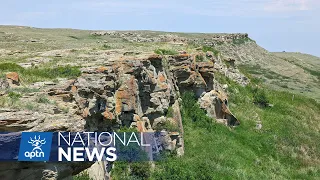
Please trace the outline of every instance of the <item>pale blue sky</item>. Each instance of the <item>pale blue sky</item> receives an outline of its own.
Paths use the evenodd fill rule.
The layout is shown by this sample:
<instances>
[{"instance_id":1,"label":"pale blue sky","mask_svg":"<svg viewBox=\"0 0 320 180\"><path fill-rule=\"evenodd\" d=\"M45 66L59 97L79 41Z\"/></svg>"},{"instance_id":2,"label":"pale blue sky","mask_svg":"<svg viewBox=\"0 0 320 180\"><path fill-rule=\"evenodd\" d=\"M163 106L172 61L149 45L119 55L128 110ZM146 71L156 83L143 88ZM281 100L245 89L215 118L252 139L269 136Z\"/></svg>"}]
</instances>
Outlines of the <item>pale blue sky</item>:
<instances>
[{"instance_id":1,"label":"pale blue sky","mask_svg":"<svg viewBox=\"0 0 320 180\"><path fill-rule=\"evenodd\" d=\"M153 30L187 32L225 32L229 33L234 32L245 32L260 45L270 51L298 51L320 56L320 0L197 0L195 1L187 0L88 0L1 0L0 13L0 24L22 25L45 28L67 28L101 30Z\"/></svg>"}]
</instances>

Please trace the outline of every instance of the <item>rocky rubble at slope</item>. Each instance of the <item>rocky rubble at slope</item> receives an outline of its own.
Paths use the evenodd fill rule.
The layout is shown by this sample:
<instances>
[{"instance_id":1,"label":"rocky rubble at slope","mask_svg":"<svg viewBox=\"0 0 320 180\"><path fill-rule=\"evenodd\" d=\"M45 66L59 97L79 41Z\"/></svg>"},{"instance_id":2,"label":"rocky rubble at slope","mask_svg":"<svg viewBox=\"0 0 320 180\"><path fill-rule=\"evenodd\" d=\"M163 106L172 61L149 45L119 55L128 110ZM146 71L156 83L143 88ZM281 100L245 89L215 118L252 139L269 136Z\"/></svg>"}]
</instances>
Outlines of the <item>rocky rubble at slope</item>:
<instances>
[{"instance_id":1,"label":"rocky rubble at slope","mask_svg":"<svg viewBox=\"0 0 320 180\"><path fill-rule=\"evenodd\" d=\"M226 34L210 34L209 37L203 38L189 38L185 37L175 34L168 34L170 33L157 35L153 34L151 35L135 32L128 32L108 31L99 31L95 32L92 32L91 35L96 36L103 36L120 37L130 42L166 42L183 43L192 42L194 43L205 42L203 43L209 46L217 45L217 44L225 42L229 42L235 39L239 39L248 38L248 34L244 33Z\"/></svg>"},{"instance_id":2,"label":"rocky rubble at slope","mask_svg":"<svg viewBox=\"0 0 320 180\"><path fill-rule=\"evenodd\" d=\"M30 88L40 88L40 92L30 93L22 97L25 103L37 102L40 95L46 95L51 103L41 103L33 110L5 108L0 109L0 130L14 132L23 131L113 131L125 127L135 128L142 132L152 132L156 130L167 130L159 129L160 125L169 122L177 127L177 132L171 132L164 134L164 149L177 152L178 155L183 155L183 131L179 100L180 92L193 91L199 99L200 106L207 111L208 115L227 125L232 126L238 125L239 122L228 109L227 98L221 86L215 79L215 74L220 68L216 69L213 56L210 61L202 62L197 62L194 55L184 54L168 56L150 55L143 58L127 58L116 61L107 61L104 67L97 67L83 68L81 76L73 80L62 80L57 83L44 82L32 84ZM63 165L55 163L34 163L30 164L22 162L18 163L3 163L1 170L0 177L15 177L19 179L31 173L30 179L59 179L68 178L89 167L91 163L83 164L72 163ZM111 166L105 161L103 165L95 165L97 171L108 173L105 167ZM11 82L13 77L8 75L3 84ZM167 117L168 109L173 109L173 117Z\"/></svg>"}]
</instances>

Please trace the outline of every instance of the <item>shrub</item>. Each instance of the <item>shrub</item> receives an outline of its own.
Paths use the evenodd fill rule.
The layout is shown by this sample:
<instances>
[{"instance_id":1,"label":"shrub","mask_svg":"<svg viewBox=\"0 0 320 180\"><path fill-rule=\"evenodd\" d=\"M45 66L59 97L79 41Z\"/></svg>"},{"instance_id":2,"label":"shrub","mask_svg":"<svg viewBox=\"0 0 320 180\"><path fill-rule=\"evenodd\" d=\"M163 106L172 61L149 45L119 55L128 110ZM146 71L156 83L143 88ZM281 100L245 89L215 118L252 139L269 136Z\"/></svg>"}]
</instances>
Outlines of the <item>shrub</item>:
<instances>
[{"instance_id":1,"label":"shrub","mask_svg":"<svg viewBox=\"0 0 320 180\"><path fill-rule=\"evenodd\" d=\"M249 38L243 38L239 39L233 39L232 43L233 41L233 44L238 45L240 45L250 41L253 41Z\"/></svg>"},{"instance_id":2,"label":"shrub","mask_svg":"<svg viewBox=\"0 0 320 180\"><path fill-rule=\"evenodd\" d=\"M150 168L150 166L148 162L134 162L136 163L132 163L130 166L131 172L132 170L132 175L136 176L137 177L141 177L143 179L147 179L149 178L151 173Z\"/></svg>"},{"instance_id":3,"label":"shrub","mask_svg":"<svg viewBox=\"0 0 320 180\"><path fill-rule=\"evenodd\" d=\"M148 179L151 173L150 168L148 156L146 152L137 144L135 143L131 143L127 146L125 146L116 140L116 146L118 158L116 162L114 162L114 167L111 172L111 176L115 179ZM132 132L136 131L136 129L126 128L121 128L119 132L120 133L117 133L120 138L123 139L124 135L120 132ZM129 140L130 136L126 136L126 142ZM139 139L140 134L141 133L136 133L136 135Z\"/></svg>"},{"instance_id":4,"label":"shrub","mask_svg":"<svg viewBox=\"0 0 320 180\"><path fill-rule=\"evenodd\" d=\"M86 172L82 172L77 175L73 176L73 178L71 179L76 180L93 180L88 176L90 175Z\"/></svg>"},{"instance_id":5,"label":"shrub","mask_svg":"<svg viewBox=\"0 0 320 180\"><path fill-rule=\"evenodd\" d=\"M204 56L202 55L198 55L200 54L196 55L196 62L204 62L206 60Z\"/></svg>"},{"instance_id":6,"label":"shrub","mask_svg":"<svg viewBox=\"0 0 320 180\"><path fill-rule=\"evenodd\" d=\"M172 118L174 117L173 114L174 112L172 107L170 106L167 111L166 117L167 117L170 118L168 117Z\"/></svg>"},{"instance_id":7,"label":"shrub","mask_svg":"<svg viewBox=\"0 0 320 180\"><path fill-rule=\"evenodd\" d=\"M220 53L221 52L217 50L212 47L208 46L203 46L202 49L203 53L204 52L210 51L213 52L214 56L217 57L218 57L218 56Z\"/></svg>"},{"instance_id":8,"label":"shrub","mask_svg":"<svg viewBox=\"0 0 320 180\"><path fill-rule=\"evenodd\" d=\"M50 102L50 100L45 96L44 95L40 95L39 97L38 95L37 102L40 103L49 104Z\"/></svg>"},{"instance_id":9,"label":"shrub","mask_svg":"<svg viewBox=\"0 0 320 180\"><path fill-rule=\"evenodd\" d=\"M178 52L174 50L162 49L157 49L154 51L156 54L165 55L177 55L178 53Z\"/></svg>"},{"instance_id":10,"label":"shrub","mask_svg":"<svg viewBox=\"0 0 320 180\"><path fill-rule=\"evenodd\" d=\"M165 130L171 132L179 132L179 128L178 125L177 125L173 123L168 120L167 121L159 123L158 123L154 129L157 131L160 131Z\"/></svg>"},{"instance_id":11,"label":"shrub","mask_svg":"<svg viewBox=\"0 0 320 180\"><path fill-rule=\"evenodd\" d=\"M205 110L201 109L200 106L197 101L194 93L192 92L184 92L182 96L182 118L185 123L192 124L198 127L206 128L207 130L211 131L211 130L213 127L213 119L207 116Z\"/></svg>"},{"instance_id":12,"label":"shrub","mask_svg":"<svg viewBox=\"0 0 320 180\"><path fill-rule=\"evenodd\" d=\"M261 89L255 88L254 88L252 92L253 94L253 101L254 103L259 105L263 107L266 107L267 106L269 102L266 95L265 91Z\"/></svg>"},{"instance_id":13,"label":"shrub","mask_svg":"<svg viewBox=\"0 0 320 180\"><path fill-rule=\"evenodd\" d=\"M149 179L150 175L151 175L151 171L149 162L134 162L130 163L122 161L117 161L114 163L114 167L111 172L111 175L113 179L118 180L127 179L127 180L131 179L140 180Z\"/></svg>"},{"instance_id":14,"label":"shrub","mask_svg":"<svg viewBox=\"0 0 320 180\"><path fill-rule=\"evenodd\" d=\"M112 47L106 44L103 45L103 49L109 50L107 49L112 49Z\"/></svg>"},{"instance_id":15,"label":"shrub","mask_svg":"<svg viewBox=\"0 0 320 180\"><path fill-rule=\"evenodd\" d=\"M8 94L8 98L9 97L12 99L17 100L23 96L19 93L15 93L17 92L10 91Z\"/></svg>"}]
</instances>

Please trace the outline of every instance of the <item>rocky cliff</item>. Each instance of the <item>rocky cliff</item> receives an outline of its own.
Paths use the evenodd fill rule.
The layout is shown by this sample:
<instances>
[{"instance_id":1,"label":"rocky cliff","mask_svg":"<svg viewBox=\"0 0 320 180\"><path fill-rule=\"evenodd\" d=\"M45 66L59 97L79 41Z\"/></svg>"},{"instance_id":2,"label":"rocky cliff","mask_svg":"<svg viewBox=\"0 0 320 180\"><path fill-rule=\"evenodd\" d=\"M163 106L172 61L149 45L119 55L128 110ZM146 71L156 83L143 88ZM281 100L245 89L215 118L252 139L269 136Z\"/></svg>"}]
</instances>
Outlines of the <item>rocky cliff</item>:
<instances>
[{"instance_id":1,"label":"rocky cliff","mask_svg":"<svg viewBox=\"0 0 320 180\"><path fill-rule=\"evenodd\" d=\"M208 62L196 62L196 55L183 53L176 55L163 55L149 54L141 58L127 57L114 61L106 62L105 66L81 68L81 77L74 79L31 84L28 88L41 89L38 91L24 94L22 98L25 103L32 102L37 102L37 109L27 110L23 108L0 108L1 130L10 132L31 131L116 131L123 127L134 128L141 132L153 132L157 130L167 130L162 124L169 123L176 127L175 138L171 138L169 132L165 149L172 151L176 151L179 156L183 155L183 129L179 106L179 98L181 93L188 91L194 92L198 98L202 108L207 111L208 115L229 126L234 126L240 123L228 109L227 97L222 87L215 79L215 73L222 69L214 67L217 59L207 54ZM89 167L91 164L64 163L65 165L49 163L1 163L2 172L0 176L5 179L12 177L20 179L28 174L33 174L28 179L47 178L56 178L60 179L67 178ZM13 88L20 89L19 73L7 73L6 78L2 80L4 96L8 96L7 91ZM47 98L48 103L42 103L38 96ZM170 109L172 115L168 116Z\"/></svg>"}]
</instances>

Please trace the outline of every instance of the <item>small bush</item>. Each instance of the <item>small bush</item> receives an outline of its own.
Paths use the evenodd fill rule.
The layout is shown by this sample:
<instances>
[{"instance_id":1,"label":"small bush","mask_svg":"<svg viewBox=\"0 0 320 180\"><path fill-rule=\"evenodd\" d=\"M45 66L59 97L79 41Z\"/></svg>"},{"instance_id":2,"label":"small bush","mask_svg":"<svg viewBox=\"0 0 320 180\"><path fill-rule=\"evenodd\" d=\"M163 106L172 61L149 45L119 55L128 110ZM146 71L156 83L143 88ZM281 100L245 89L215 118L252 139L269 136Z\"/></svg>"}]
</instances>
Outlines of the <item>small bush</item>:
<instances>
[{"instance_id":1,"label":"small bush","mask_svg":"<svg viewBox=\"0 0 320 180\"><path fill-rule=\"evenodd\" d=\"M250 41L253 41L249 38L243 38L239 39L233 39L232 43L233 41L233 44L238 45L240 45Z\"/></svg>"},{"instance_id":2,"label":"small bush","mask_svg":"<svg viewBox=\"0 0 320 180\"><path fill-rule=\"evenodd\" d=\"M45 96L44 95L40 95L39 97L38 95L37 102L40 103L49 104L50 102L50 100Z\"/></svg>"},{"instance_id":3,"label":"small bush","mask_svg":"<svg viewBox=\"0 0 320 180\"><path fill-rule=\"evenodd\" d=\"M121 161L116 161L114 167L111 172L111 176L114 177L112 178L117 180L128 179L126 180L133 179L138 180L149 179L149 178L151 174L150 164L147 162L130 162L132 163Z\"/></svg>"},{"instance_id":4,"label":"small bush","mask_svg":"<svg viewBox=\"0 0 320 180\"><path fill-rule=\"evenodd\" d=\"M196 62L204 62L206 60L204 56L202 55L196 55Z\"/></svg>"},{"instance_id":5,"label":"small bush","mask_svg":"<svg viewBox=\"0 0 320 180\"><path fill-rule=\"evenodd\" d=\"M148 179L150 176L151 175L150 166L148 162L134 162L136 163L132 163L130 167L131 171L132 171L132 175L137 176L135 177L139 177L143 179Z\"/></svg>"},{"instance_id":6,"label":"small bush","mask_svg":"<svg viewBox=\"0 0 320 180\"><path fill-rule=\"evenodd\" d=\"M156 54L165 55L177 55L178 53L178 52L174 50L161 49L157 49L154 51Z\"/></svg>"},{"instance_id":7,"label":"small bush","mask_svg":"<svg viewBox=\"0 0 320 180\"><path fill-rule=\"evenodd\" d=\"M109 50L107 49L112 49L112 47L106 44L103 45L103 49Z\"/></svg>"},{"instance_id":8,"label":"small bush","mask_svg":"<svg viewBox=\"0 0 320 180\"><path fill-rule=\"evenodd\" d=\"M165 130L171 132L179 132L179 127L175 124L167 120L167 121L160 123L159 122L155 128L153 128L157 131L160 131Z\"/></svg>"},{"instance_id":9,"label":"small bush","mask_svg":"<svg viewBox=\"0 0 320 180\"><path fill-rule=\"evenodd\" d=\"M17 100L23 96L19 93L17 93L12 91L8 93L8 97L10 97L12 99Z\"/></svg>"},{"instance_id":10,"label":"small bush","mask_svg":"<svg viewBox=\"0 0 320 180\"><path fill-rule=\"evenodd\" d=\"M93 180L88 176L90 175L86 172L82 172L77 175L73 176L73 178L71 179L76 180Z\"/></svg>"},{"instance_id":11,"label":"small bush","mask_svg":"<svg viewBox=\"0 0 320 180\"><path fill-rule=\"evenodd\" d=\"M167 111L166 117L169 118L173 118L173 114L174 112L172 107L170 106Z\"/></svg>"},{"instance_id":12,"label":"small bush","mask_svg":"<svg viewBox=\"0 0 320 180\"><path fill-rule=\"evenodd\" d=\"M254 88L252 92L253 92L253 101L254 103L259 105L263 107L266 107L267 106L269 102L266 95L265 91L261 89L255 88Z\"/></svg>"},{"instance_id":13,"label":"small bush","mask_svg":"<svg viewBox=\"0 0 320 180\"><path fill-rule=\"evenodd\" d=\"M214 56L217 57L218 57L218 56L220 53L221 52L217 50L212 47L208 46L203 46L202 49L203 53L204 52L210 51L213 52Z\"/></svg>"},{"instance_id":14,"label":"small bush","mask_svg":"<svg viewBox=\"0 0 320 180\"><path fill-rule=\"evenodd\" d=\"M185 123L195 125L196 127L200 127L205 128L210 131L213 127L213 119L207 116L205 110L201 109L199 104L198 103L194 93L192 92L184 92L182 96L182 118Z\"/></svg>"}]
</instances>

